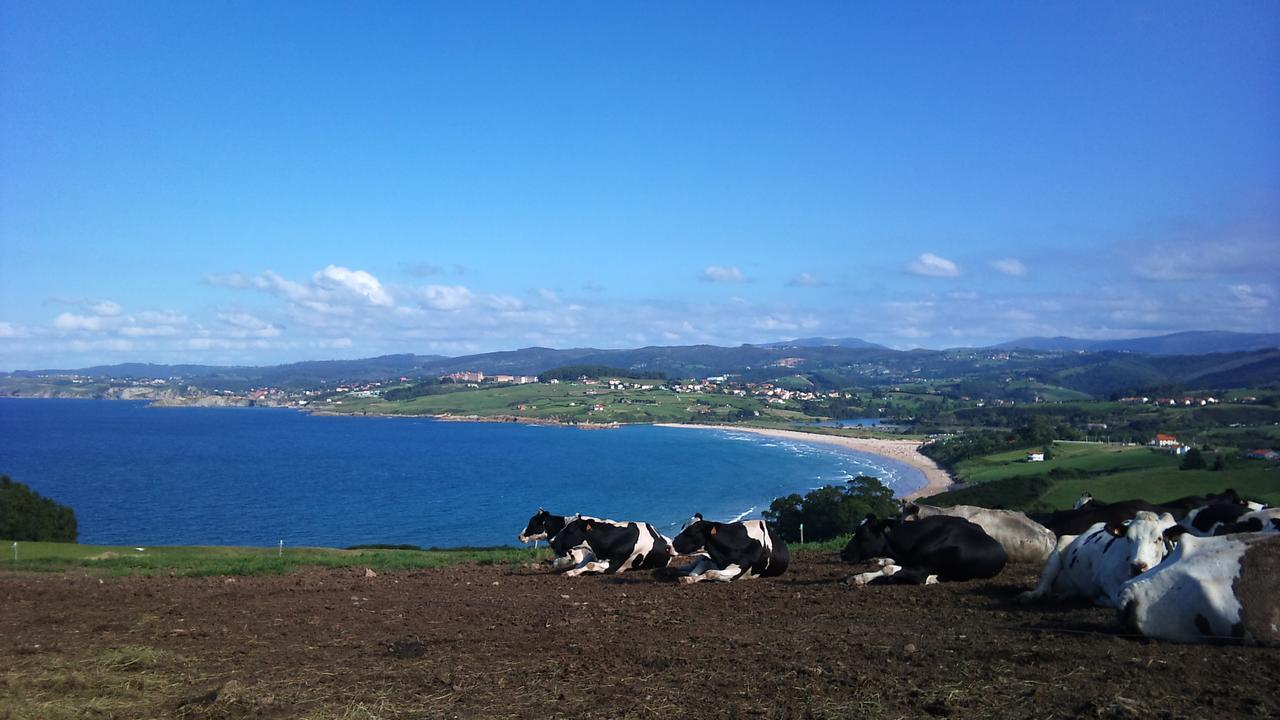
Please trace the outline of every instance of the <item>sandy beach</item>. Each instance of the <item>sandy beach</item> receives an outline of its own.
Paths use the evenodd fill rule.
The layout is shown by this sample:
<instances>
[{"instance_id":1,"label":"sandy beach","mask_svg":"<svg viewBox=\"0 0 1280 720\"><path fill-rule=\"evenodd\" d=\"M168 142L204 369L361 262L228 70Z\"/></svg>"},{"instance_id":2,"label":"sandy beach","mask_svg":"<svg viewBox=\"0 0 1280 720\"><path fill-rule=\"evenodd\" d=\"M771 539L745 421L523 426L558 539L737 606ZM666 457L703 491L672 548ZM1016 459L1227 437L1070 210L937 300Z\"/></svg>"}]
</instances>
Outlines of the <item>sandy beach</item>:
<instances>
[{"instance_id":1,"label":"sandy beach","mask_svg":"<svg viewBox=\"0 0 1280 720\"><path fill-rule=\"evenodd\" d=\"M930 496L946 491L954 485L951 476L935 462L918 451L919 443L913 440L898 440L845 437L790 430L760 428L730 425L704 425L669 423L659 423L663 427L673 427L729 430L800 441L834 445L857 451L883 456L919 469L926 478L926 485L903 496L904 500Z\"/></svg>"}]
</instances>

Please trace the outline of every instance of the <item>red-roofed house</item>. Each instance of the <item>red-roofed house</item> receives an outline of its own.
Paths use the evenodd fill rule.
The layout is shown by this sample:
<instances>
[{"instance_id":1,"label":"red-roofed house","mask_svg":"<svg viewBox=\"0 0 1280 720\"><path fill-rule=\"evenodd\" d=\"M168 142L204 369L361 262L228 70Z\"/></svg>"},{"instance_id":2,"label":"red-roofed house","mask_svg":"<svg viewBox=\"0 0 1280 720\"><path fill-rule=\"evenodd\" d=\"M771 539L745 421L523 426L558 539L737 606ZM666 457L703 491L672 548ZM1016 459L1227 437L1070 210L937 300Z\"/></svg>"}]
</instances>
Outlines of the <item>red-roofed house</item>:
<instances>
[{"instance_id":1,"label":"red-roofed house","mask_svg":"<svg viewBox=\"0 0 1280 720\"><path fill-rule=\"evenodd\" d=\"M1174 436L1165 434L1157 434L1153 443L1152 444L1158 447L1170 447L1179 445L1178 439Z\"/></svg>"},{"instance_id":2,"label":"red-roofed house","mask_svg":"<svg viewBox=\"0 0 1280 720\"><path fill-rule=\"evenodd\" d=\"M1280 453L1270 449L1255 449L1247 454L1248 459L1274 460L1280 458Z\"/></svg>"}]
</instances>

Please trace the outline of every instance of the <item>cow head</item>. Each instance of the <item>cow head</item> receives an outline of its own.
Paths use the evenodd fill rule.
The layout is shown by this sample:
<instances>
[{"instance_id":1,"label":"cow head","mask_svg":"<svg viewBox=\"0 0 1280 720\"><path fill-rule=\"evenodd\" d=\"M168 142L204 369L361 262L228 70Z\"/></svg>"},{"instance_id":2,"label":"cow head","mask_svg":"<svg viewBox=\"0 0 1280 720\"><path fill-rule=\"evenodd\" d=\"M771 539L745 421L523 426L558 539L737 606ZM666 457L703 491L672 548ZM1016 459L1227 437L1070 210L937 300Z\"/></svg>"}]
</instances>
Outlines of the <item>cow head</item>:
<instances>
[{"instance_id":1,"label":"cow head","mask_svg":"<svg viewBox=\"0 0 1280 720\"><path fill-rule=\"evenodd\" d=\"M593 518L585 518L581 516L577 516L549 539L549 545L553 551L560 555L566 554L571 550L588 543L594 525L597 521Z\"/></svg>"},{"instance_id":2,"label":"cow head","mask_svg":"<svg viewBox=\"0 0 1280 720\"><path fill-rule=\"evenodd\" d=\"M700 513L696 513L672 542L672 547L675 553L683 555L697 552L703 549L714 535L718 532L719 523L712 522L704 520Z\"/></svg>"},{"instance_id":3,"label":"cow head","mask_svg":"<svg viewBox=\"0 0 1280 720\"><path fill-rule=\"evenodd\" d=\"M884 557L888 555L888 535L892 530L890 521L877 519L874 514L868 514L855 530L853 535L841 553L841 557L845 562L856 563L878 557Z\"/></svg>"},{"instance_id":4,"label":"cow head","mask_svg":"<svg viewBox=\"0 0 1280 720\"><path fill-rule=\"evenodd\" d=\"M1166 532L1176 526L1176 521L1171 513L1156 514L1148 511L1139 511L1127 526L1107 526L1107 532L1117 536L1126 538L1130 544L1128 557L1131 573L1135 576L1147 571L1159 564L1168 553L1177 534L1166 537Z\"/></svg>"},{"instance_id":5,"label":"cow head","mask_svg":"<svg viewBox=\"0 0 1280 720\"><path fill-rule=\"evenodd\" d=\"M548 522L553 516L542 508L540 508L529 520L524 531L518 535L518 540L524 543L547 538L549 534L549 530L547 526Z\"/></svg>"}]
</instances>

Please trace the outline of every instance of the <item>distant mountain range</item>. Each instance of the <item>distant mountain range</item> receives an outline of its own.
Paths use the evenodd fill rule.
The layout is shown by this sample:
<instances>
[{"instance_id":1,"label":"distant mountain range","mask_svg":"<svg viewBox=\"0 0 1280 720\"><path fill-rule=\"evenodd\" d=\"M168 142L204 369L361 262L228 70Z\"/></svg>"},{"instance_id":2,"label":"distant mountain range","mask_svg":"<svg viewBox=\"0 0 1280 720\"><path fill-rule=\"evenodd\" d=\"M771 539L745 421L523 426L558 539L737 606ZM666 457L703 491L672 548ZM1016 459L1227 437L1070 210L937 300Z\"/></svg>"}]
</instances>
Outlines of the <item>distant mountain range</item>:
<instances>
[{"instance_id":1,"label":"distant mountain range","mask_svg":"<svg viewBox=\"0 0 1280 720\"><path fill-rule=\"evenodd\" d=\"M756 345L760 347L784 349L790 347L802 348L825 347L864 348L886 350L890 349L883 345L873 343L857 338L837 338L813 337Z\"/></svg>"},{"instance_id":2,"label":"distant mountain range","mask_svg":"<svg viewBox=\"0 0 1280 720\"><path fill-rule=\"evenodd\" d=\"M1128 352L1156 355L1193 355L1236 352L1245 352L1280 347L1280 333L1241 333L1221 331L1188 331L1166 335L1118 340L1092 340L1063 337L1028 337L1001 343L992 347L1003 349L1017 349L1047 351Z\"/></svg>"},{"instance_id":3,"label":"distant mountain range","mask_svg":"<svg viewBox=\"0 0 1280 720\"><path fill-rule=\"evenodd\" d=\"M702 345L616 349L535 347L458 357L400 354L353 360L314 361L264 367L236 366L123 364L67 370L43 370L0 373L0 379L72 374L105 379L177 378L206 389L239 391L264 386L299 389L400 378L427 379L458 371L481 371L487 374L534 375L559 366L599 365L685 378L732 374L746 381L787 380L821 388L894 386L928 381L964 387L965 395L991 396L1017 386L1030 400L1056 387L1093 396L1183 385L1208 388L1247 387L1280 383L1280 335L1215 332L1191 332L1157 337L1112 341L1095 341L1066 338L1026 338L987 348L898 351L854 338L807 338L764 344L729 347Z\"/></svg>"}]
</instances>

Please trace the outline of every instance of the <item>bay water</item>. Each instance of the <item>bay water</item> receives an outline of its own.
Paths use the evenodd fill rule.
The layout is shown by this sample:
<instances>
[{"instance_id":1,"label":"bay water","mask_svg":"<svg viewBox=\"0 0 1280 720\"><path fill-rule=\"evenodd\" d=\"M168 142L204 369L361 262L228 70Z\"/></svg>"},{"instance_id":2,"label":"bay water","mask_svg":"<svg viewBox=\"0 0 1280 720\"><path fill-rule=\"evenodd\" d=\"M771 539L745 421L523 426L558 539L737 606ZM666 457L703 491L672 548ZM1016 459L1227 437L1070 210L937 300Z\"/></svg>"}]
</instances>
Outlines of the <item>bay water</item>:
<instances>
[{"instance_id":1,"label":"bay water","mask_svg":"<svg viewBox=\"0 0 1280 720\"><path fill-rule=\"evenodd\" d=\"M635 425L605 431L505 423L444 422L431 419L310 415L283 408L155 408L141 402L2 398L0 402L0 472L75 510L82 543L138 545L232 545L345 546L370 543L406 543L429 547L510 545L539 506L560 514L582 513L621 520L646 520L671 536L695 511L719 521L758 516L776 497L842 482L860 474L875 475L901 495L925 484L920 471L889 459L830 446L765 437L737 431Z\"/></svg>"}]
</instances>

